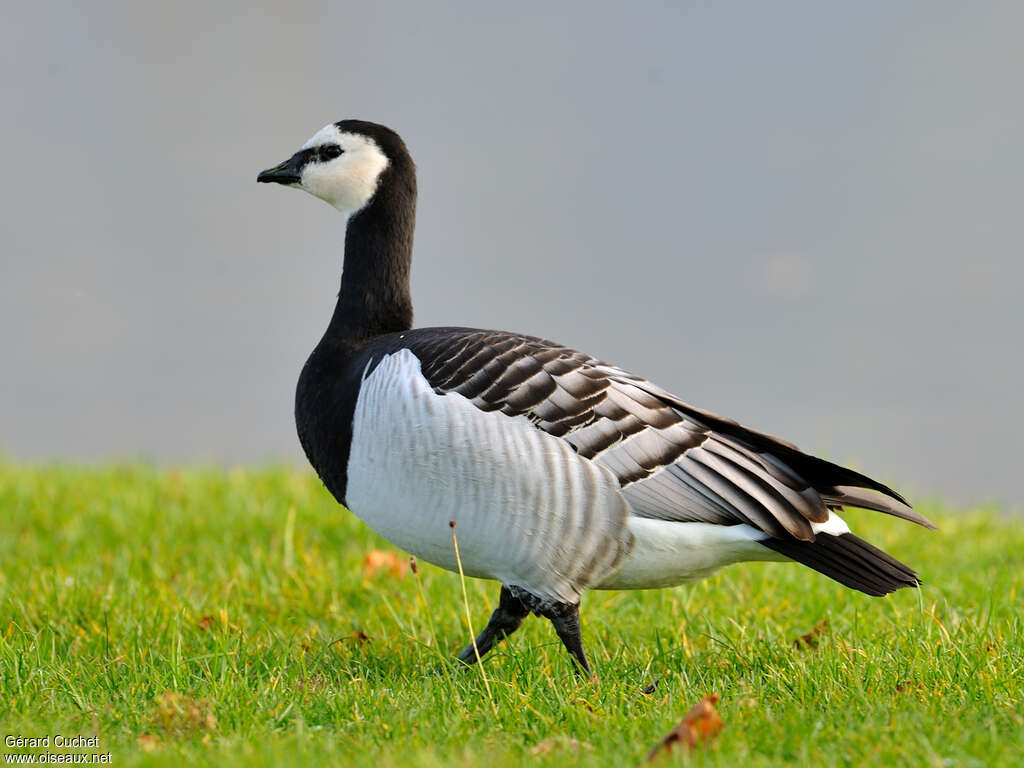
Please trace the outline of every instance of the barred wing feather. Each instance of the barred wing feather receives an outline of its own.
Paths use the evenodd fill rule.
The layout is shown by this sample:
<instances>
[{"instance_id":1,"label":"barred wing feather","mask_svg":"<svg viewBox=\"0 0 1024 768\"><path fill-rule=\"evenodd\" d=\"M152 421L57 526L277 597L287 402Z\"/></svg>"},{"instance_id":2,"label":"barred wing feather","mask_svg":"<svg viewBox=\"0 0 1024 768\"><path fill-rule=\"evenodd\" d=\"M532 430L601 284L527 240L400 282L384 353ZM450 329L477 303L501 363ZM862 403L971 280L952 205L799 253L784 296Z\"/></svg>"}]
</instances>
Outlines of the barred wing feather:
<instances>
[{"instance_id":1,"label":"barred wing feather","mask_svg":"<svg viewBox=\"0 0 1024 768\"><path fill-rule=\"evenodd\" d=\"M635 515L663 520L751 525L775 538L814 541L813 523L825 523L831 508L852 505L883 512L929 527L935 527L892 489L859 473L802 452L793 445L688 404L650 382L574 350L543 339L504 332L454 328L430 328L402 334L401 343L418 355L425 378L438 393L458 392L484 411L499 411L510 416L526 415L537 428L568 442L578 454L608 468L617 477Z\"/></svg>"}]
</instances>

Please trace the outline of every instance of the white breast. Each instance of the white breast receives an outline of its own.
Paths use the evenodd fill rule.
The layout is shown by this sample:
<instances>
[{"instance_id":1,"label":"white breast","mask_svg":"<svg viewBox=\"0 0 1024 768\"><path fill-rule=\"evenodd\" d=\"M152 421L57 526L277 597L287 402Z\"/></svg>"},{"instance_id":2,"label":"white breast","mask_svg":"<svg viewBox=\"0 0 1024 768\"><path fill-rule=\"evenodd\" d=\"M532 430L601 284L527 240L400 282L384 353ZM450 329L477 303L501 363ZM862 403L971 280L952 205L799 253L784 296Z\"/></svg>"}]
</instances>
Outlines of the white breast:
<instances>
[{"instance_id":1,"label":"white breast","mask_svg":"<svg viewBox=\"0 0 1024 768\"><path fill-rule=\"evenodd\" d=\"M606 469L577 455L567 443L534 427L525 417L511 418L498 412L485 412L457 393L436 394L422 375L418 358L406 349L385 357L362 383L354 414L346 496L350 509L380 535L418 557L453 571L456 567L449 520L455 521L463 567L468 575L490 578L527 589L540 596L574 603L582 590L607 578L633 545L627 521L630 512L613 475Z\"/></svg>"}]
</instances>

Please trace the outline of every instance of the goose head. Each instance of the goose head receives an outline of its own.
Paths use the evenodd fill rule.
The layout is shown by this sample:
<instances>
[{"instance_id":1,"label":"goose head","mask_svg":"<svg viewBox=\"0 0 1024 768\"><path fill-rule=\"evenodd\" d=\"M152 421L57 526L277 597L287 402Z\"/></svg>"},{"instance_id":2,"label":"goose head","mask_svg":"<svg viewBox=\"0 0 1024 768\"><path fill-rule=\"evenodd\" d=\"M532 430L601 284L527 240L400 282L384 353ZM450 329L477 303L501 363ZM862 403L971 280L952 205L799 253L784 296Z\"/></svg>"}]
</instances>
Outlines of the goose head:
<instances>
[{"instance_id":1,"label":"goose head","mask_svg":"<svg viewBox=\"0 0 1024 768\"><path fill-rule=\"evenodd\" d=\"M415 195L413 164L404 143L397 133L382 125L358 120L344 120L326 125L318 131L289 159L258 174L257 182L276 183L303 190L331 205L347 216L351 216L367 207L381 188L390 181L410 180Z\"/></svg>"}]
</instances>

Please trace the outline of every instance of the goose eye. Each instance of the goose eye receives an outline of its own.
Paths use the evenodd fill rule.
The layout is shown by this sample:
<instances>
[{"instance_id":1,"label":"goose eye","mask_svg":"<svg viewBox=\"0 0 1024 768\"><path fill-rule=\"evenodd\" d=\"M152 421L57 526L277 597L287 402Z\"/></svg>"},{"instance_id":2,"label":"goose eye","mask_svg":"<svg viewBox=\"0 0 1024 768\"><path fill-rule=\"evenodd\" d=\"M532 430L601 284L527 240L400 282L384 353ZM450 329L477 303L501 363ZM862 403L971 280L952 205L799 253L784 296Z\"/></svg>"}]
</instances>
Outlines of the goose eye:
<instances>
[{"instance_id":1,"label":"goose eye","mask_svg":"<svg viewBox=\"0 0 1024 768\"><path fill-rule=\"evenodd\" d=\"M324 160L332 160L340 156L344 152L337 144L329 144L321 147L319 151L320 157Z\"/></svg>"}]
</instances>

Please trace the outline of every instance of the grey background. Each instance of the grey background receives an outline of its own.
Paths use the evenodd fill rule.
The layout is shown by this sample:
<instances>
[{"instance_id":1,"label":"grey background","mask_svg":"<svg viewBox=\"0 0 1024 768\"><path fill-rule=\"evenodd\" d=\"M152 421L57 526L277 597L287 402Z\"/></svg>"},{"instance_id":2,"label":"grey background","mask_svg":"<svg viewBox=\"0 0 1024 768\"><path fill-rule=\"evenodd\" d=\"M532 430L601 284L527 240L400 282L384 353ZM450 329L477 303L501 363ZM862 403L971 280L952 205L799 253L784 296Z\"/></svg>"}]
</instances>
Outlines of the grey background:
<instances>
[{"instance_id":1,"label":"grey background","mask_svg":"<svg viewBox=\"0 0 1024 768\"><path fill-rule=\"evenodd\" d=\"M343 219L326 205L291 190L256 186L256 172L286 157L321 125L347 116L383 121L404 135L419 165L421 193L413 284L418 325L455 324L519 330L558 339L649 377L689 400L873 473L914 495L1015 505L1021 452L1021 219L1024 119L1024 5L1019 2L484 4L305 2L261 6L235 2L4 3L0 21L2 276L0 283L0 451L21 460L147 458L169 462L302 461L290 416L295 378L332 310L342 257Z\"/></svg>"}]
</instances>

